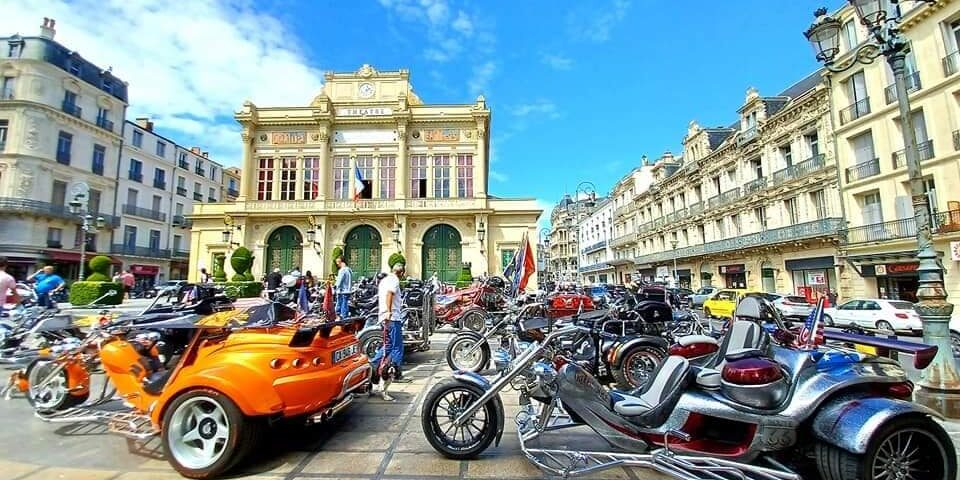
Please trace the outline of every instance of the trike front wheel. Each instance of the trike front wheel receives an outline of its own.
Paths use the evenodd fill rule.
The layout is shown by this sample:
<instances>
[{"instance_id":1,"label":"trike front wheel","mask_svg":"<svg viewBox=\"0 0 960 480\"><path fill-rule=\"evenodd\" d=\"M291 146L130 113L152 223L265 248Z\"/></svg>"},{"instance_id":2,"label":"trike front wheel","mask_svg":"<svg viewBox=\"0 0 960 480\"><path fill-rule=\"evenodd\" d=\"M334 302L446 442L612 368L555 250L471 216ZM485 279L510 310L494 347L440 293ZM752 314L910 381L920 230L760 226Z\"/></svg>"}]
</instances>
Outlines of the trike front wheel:
<instances>
[{"instance_id":1,"label":"trike front wheel","mask_svg":"<svg viewBox=\"0 0 960 480\"><path fill-rule=\"evenodd\" d=\"M163 416L162 433L162 443L165 456L177 472L187 478L202 479L217 477L240 461L245 455L255 440L255 427L250 419L246 418L233 401L219 392L204 389L187 392L175 398Z\"/></svg>"},{"instance_id":2,"label":"trike front wheel","mask_svg":"<svg viewBox=\"0 0 960 480\"><path fill-rule=\"evenodd\" d=\"M71 392L69 373L62 363L43 359L35 359L28 366L25 373L28 387L26 394L28 401L37 412L44 413L59 411L82 403L88 399L87 391Z\"/></svg>"},{"instance_id":3,"label":"trike front wheel","mask_svg":"<svg viewBox=\"0 0 960 480\"><path fill-rule=\"evenodd\" d=\"M421 419L423 432L431 446L445 457L459 460L475 458L489 446L497 435L497 429L501 420L496 417L500 414L492 401L486 403L460 425L454 422L469 406L483 395L484 391L475 385L454 379L447 379L432 387L424 402Z\"/></svg>"}]
</instances>

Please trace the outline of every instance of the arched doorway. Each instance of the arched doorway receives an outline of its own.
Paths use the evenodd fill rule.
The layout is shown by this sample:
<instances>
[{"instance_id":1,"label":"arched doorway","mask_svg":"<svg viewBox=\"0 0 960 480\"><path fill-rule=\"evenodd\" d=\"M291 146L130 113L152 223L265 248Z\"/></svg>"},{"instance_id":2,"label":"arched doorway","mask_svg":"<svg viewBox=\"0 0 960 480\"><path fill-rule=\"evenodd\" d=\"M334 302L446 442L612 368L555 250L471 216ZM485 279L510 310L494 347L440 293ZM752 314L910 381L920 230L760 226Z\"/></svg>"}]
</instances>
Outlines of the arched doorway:
<instances>
[{"instance_id":1,"label":"arched doorway","mask_svg":"<svg viewBox=\"0 0 960 480\"><path fill-rule=\"evenodd\" d=\"M436 272L440 280L444 282L456 282L462 265L461 246L461 237L457 230L448 225L440 224L429 228L423 237L422 262L422 276L427 279Z\"/></svg>"},{"instance_id":2,"label":"arched doorway","mask_svg":"<svg viewBox=\"0 0 960 480\"><path fill-rule=\"evenodd\" d=\"M344 249L344 258L353 272L355 278L364 277L372 277L381 271L381 236L376 229L368 225L361 225L350 230L347 234Z\"/></svg>"},{"instance_id":3,"label":"arched doorway","mask_svg":"<svg viewBox=\"0 0 960 480\"><path fill-rule=\"evenodd\" d=\"M278 267L282 273L287 273L295 267L303 268L302 263L302 238L298 230L291 226L285 226L277 229L271 233L267 240L266 259L266 272L269 272Z\"/></svg>"}]
</instances>

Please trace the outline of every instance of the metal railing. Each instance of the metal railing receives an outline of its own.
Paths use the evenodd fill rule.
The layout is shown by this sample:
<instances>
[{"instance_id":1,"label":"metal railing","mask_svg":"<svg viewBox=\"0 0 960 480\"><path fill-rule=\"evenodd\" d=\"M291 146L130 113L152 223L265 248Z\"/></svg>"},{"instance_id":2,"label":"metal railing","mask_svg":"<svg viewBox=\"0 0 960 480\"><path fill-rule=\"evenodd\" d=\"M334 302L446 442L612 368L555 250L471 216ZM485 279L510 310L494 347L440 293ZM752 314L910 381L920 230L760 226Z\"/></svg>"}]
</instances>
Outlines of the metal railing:
<instances>
[{"instance_id":1,"label":"metal railing","mask_svg":"<svg viewBox=\"0 0 960 480\"><path fill-rule=\"evenodd\" d=\"M166 182L162 180L154 179L153 183L153 187L158 189L165 190L166 186Z\"/></svg>"},{"instance_id":2,"label":"metal railing","mask_svg":"<svg viewBox=\"0 0 960 480\"><path fill-rule=\"evenodd\" d=\"M189 164L187 161L183 160L179 160L178 163L178 167L184 169L189 169Z\"/></svg>"},{"instance_id":3,"label":"metal railing","mask_svg":"<svg viewBox=\"0 0 960 480\"><path fill-rule=\"evenodd\" d=\"M697 202L695 203L690 205L688 208L690 215L696 215L701 213L704 211L704 207L703 202Z\"/></svg>"},{"instance_id":4,"label":"metal railing","mask_svg":"<svg viewBox=\"0 0 960 480\"><path fill-rule=\"evenodd\" d=\"M586 247L582 249L582 253L586 254L606 248L608 243L605 239L601 241L597 242Z\"/></svg>"},{"instance_id":5,"label":"metal railing","mask_svg":"<svg viewBox=\"0 0 960 480\"><path fill-rule=\"evenodd\" d=\"M111 254L127 255L150 258L171 258L171 251L168 249L163 249L120 244L113 244L111 247Z\"/></svg>"},{"instance_id":6,"label":"metal railing","mask_svg":"<svg viewBox=\"0 0 960 480\"><path fill-rule=\"evenodd\" d=\"M69 207L62 205L56 205L52 203L13 197L0 197L0 213L10 213L31 214L41 216L46 216L79 222L79 216L70 212ZM100 213L98 214L91 213L90 215L96 217L103 217L106 223L110 227L117 227L120 223L119 217L113 215Z\"/></svg>"},{"instance_id":7,"label":"metal railing","mask_svg":"<svg viewBox=\"0 0 960 480\"><path fill-rule=\"evenodd\" d=\"M232 197L236 197L239 196L239 191L236 189L228 189L227 191L227 195Z\"/></svg>"},{"instance_id":8,"label":"metal railing","mask_svg":"<svg viewBox=\"0 0 960 480\"><path fill-rule=\"evenodd\" d=\"M102 161L99 162L95 161L91 164L91 169L92 173L99 175L103 175L104 171L104 162Z\"/></svg>"},{"instance_id":9,"label":"metal railing","mask_svg":"<svg viewBox=\"0 0 960 480\"><path fill-rule=\"evenodd\" d=\"M124 204L122 210L124 214L160 221L166 221L166 214L158 210L149 209L136 206L137 205Z\"/></svg>"},{"instance_id":10,"label":"metal railing","mask_svg":"<svg viewBox=\"0 0 960 480\"><path fill-rule=\"evenodd\" d=\"M753 140L757 138L759 134L758 129L756 125L749 127L742 131L737 139L737 144L742 145L748 143Z\"/></svg>"},{"instance_id":11,"label":"metal railing","mask_svg":"<svg viewBox=\"0 0 960 480\"><path fill-rule=\"evenodd\" d=\"M895 220L846 229L842 238L843 244L852 244L893 240L916 237L917 232L915 217ZM932 233L937 234L960 231L960 209L951 211L937 212L930 216L931 229Z\"/></svg>"},{"instance_id":12,"label":"metal railing","mask_svg":"<svg viewBox=\"0 0 960 480\"><path fill-rule=\"evenodd\" d=\"M176 249L172 249L174 250L171 250L171 258L189 258L189 251Z\"/></svg>"},{"instance_id":13,"label":"metal railing","mask_svg":"<svg viewBox=\"0 0 960 480\"><path fill-rule=\"evenodd\" d=\"M843 218L827 218L780 228L762 231L731 238L679 248L675 251L667 250L637 257L633 260L637 263L652 263L670 260L675 257L680 258L738 250L751 247L771 245L821 236L837 234L843 227Z\"/></svg>"},{"instance_id":14,"label":"metal railing","mask_svg":"<svg viewBox=\"0 0 960 480\"><path fill-rule=\"evenodd\" d=\"M776 185L791 180L801 178L820 170L825 167L825 158L823 154L818 154L808 159L796 164L777 171L772 174L772 183Z\"/></svg>"},{"instance_id":15,"label":"metal railing","mask_svg":"<svg viewBox=\"0 0 960 480\"><path fill-rule=\"evenodd\" d=\"M761 177L744 184L743 189L744 195L750 195L759 191L764 190L767 186L767 177Z\"/></svg>"},{"instance_id":16,"label":"metal railing","mask_svg":"<svg viewBox=\"0 0 960 480\"><path fill-rule=\"evenodd\" d=\"M187 193L187 189L183 187L178 187L177 186L176 191L178 195L186 197Z\"/></svg>"},{"instance_id":17,"label":"metal railing","mask_svg":"<svg viewBox=\"0 0 960 480\"><path fill-rule=\"evenodd\" d=\"M133 181L140 182L142 183L142 179L143 177L142 172L133 171L129 171L128 174L128 178Z\"/></svg>"},{"instance_id":18,"label":"metal railing","mask_svg":"<svg viewBox=\"0 0 960 480\"><path fill-rule=\"evenodd\" d=\"M106 118L100 117L96 119L96 125L101 128L108 131L113 132L114 130L114 123Z\"/></svg>"},{"instance_id":19,"label":"metal railing","mask_svg":"<svg viewBox=\"0 0 960 480\"><path fill-rule=\"evenodd\" d=\"M942 58L942 63L945 76L949 76L957 72L960 65L960 52L955 51Z\"/></svg>"},{"instance_id":20,"label":"metal railing","mask_svg":"<svg viewBox=\"0 0 960 480\"><path fill-rule=\"evenodd\" d=\"M216 203L217 201L218 200L214 197L207 197L207 202L210 203Z\"/></svg>"},{"instance_id":21,"label":"metal railing","mask_svg":"<svg viewBox=\"0 0 960 480\"><path fill-rule=\"evenodd\" d=\"M611 267L605 262L600 262L598 263L580 267L577 269L581 273L587 273L604 270Z\"/></svg>"},{"instance_id":22,"label":"metal railing","mask_svg":"<svg viewBox=\"0 0 960 480\"><path fill-rule=\"evenodd\" d=\"M205 169L201 167L197 168L195 170L196 175L205 176Z\"/></svg>"},{"instance_id":23,"label":"metal railing","mask_svg":"<svg viewBox=\"0 0 960 480\"><path fill-rule=\"evenodd\" d=\"M82 108L73 103L68 102L64 101L62 104L62 111L77 118L81 118L82 112Z\"/></svg>"},{"instance_id":24,"label":"metal railing","mask_svg":"<svg viewBox=\"0 0 960 480\"><path fill-rule=\"evenodd\" d=\"M905 78L907 93L912 93L922 88L919 72L916 71L904 76ZM897 101L896 84L891 84L884 89L886 104L891 104Z\"/></svg>"},{"instance_id":25,"label":"metal railing","mask_svg":"<svg viewBox=\"0 0 960 480\"><path fill-rule=\"evenodd\" d=\"M615 248L635 243L637 239L637 233L628 233L615 238L610 242L610 247Z\"/></svg>"},{"instance_id":26,"label":"metal railing","mask_svg":"<svg viewBox=\"0 0 960 480\"><path fill-rule=\"evenodd\" d=\"M932 139L917 144L917 153L919 161L924 161L933 158L935 155ZM892 158L893 168L897 169L906 165L906 148L893 153Z\"/></svg>"},{"instance_id":27,"label":"metal railing","mask_svg":"<svg viewBox=\"0 0 960 480\"><path fill-rule=\"evenodd\" d=\"M848 167L845 172L847 184L849 183L870 177L875 176L880 174L880 162L878 158L877 158L860 163L852 167Z\"/></svg>"},{"instance_id":28,"label":"metal railing","mask_svg":"<svg viewBox=\"0 0 960 480\"><path fill-rule=\"evenodd\" d=\"M733 202L739 199L741 195L741 191L740 186L722 193L720 196L720 205L725 205Z\"/></svg>"},{"instance_id":29,"label":"metal railing","mask_svg":"<svg viewBox=\"0 0 960 480\"><path fill-rule=\"evenodd\" d=\"M707 200L707 208L710 209L716 207L720 205L720 195L716 195L711 197Z\"/></svg>"},{"instance_id":30,"label":"metal railing","mask_svg":"<svg viewBox=\"0 0 960 480\"><path fill-rule=\"evenodd\" d=\"M197 201L202 201L203 197L202 193L198 192L194 192L193 197L194 200Z\"/></svg>"},{"instance_id":31,"label":"metal railing","mask_svg":"<svg viewBox=\"0 0 960 480\"><path fill-rule=\"evenodd\" d=\"M839 112L839 116L841 125L845 124L870 113L869 97L866 97L843 109Z\"/></svg>"}]
</instances>

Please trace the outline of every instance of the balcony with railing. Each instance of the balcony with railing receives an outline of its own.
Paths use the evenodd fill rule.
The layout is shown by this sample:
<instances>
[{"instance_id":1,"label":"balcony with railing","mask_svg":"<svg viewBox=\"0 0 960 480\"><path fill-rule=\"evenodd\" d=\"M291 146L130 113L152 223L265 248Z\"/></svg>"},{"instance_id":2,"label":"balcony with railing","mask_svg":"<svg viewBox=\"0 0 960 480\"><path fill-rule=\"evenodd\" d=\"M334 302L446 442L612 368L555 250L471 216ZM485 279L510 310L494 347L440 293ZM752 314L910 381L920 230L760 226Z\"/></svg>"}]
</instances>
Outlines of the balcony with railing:
<instances>
[{"instance_id":1,"label":"balcony with railing","mask_svg":"<svg viewBox=\"0 0 960 480\"><path fill-rule=\"evenodd\" d=\"M155 178L153 182L153 187L158 189L165 190L166 186L166 182L163 180L157 179Z\"/></svg>"},{"instance_id":2,"label":"balcony with railing","mask_svg":"<svg viewBox=\"0 0 960 480\"><path fill-rule=\"evenodd\" d=\"M189 251L177 249L173 249L172 251L171 249L171 258L182 259L188 259L189 257Z\"/></svg>"},{"instance_id":3,"label":"balcony with railing","mask_svg":"<svg viewBox=\"0 0 960 480\"><path fill-rule=\"evenodd\" d=\"M143 177L142 172L131 170L129 171L128 172L128 178L133 181L142 183L142 181Z\"/></svg>"},{"instance_id":4,"label":"balcony with railing","mask_svg":"<svg viewBox=\"0 0 960 480\"><path fill-rule=\"evenodd\" d=\"M200 176L205 176L205 169L201 167L197 167L195 170L195 173Z\"/></svg>"},{"instance_id":5,"label":"balcony with railing","mask_svg":"<svg viewBox=\"0 0 960 480\"><path fill-rule=\"evenodd\" d=\"M617 248L634 244L636 243L638 237L637 233L628 233L615 238L610 242L611 248Z\"/></svg>"},{"instance_id":6,"label":"balcony with railing","mask_svg":"<svg viewBox=\"0 0 960 480\"><path fill-rule=\"evenodd\" d=\"M628 202L628 203L619 207L614 210L614 217L623 217L627 215L633 211L636 205L632 202Z\"/></svg>"},{"instance_id":7,"label":"balcony with railing","mask_svg":"<svg viewBox=\"0 0 960 480\"><path fill-rule=\"evenodd\" d=\"M114 123L111 121L103 117L98 117L96 121L96 125L101 128L108 131L113 132L114 130Z\"/></svg>"},{"instance_id":8,"label":"balcony with railing","mask_svg":"<svg viewBox=\"0 0 960 480\"><path fill-rule=\"evenodd\" d=\"M746 144L754 140L759 137L758 127L755 125L749 127L742 131L737 139L738 146Z\"/></svg>"},{"instance_id":9,"label":"balcony with railing","mask_svg":"<svg viewBox=\"0 0 960 480\"><path fill-rule=\"evenodd\" d=\"M218 200L214 197L207 197L207 202L210 203L216 203L217 201Z\"/></svg>"},{"instance_id":10,"label":"balcony with railing","mask_svg":"<svg viewBox=\"0 0 960 480\"><path fill-rule=\"evenodd\" d=\"M194 200L197 201L202 201L203 197L202 193L198 192L194 192L193 197Z\"/></svg>"},{"instance_id":11,"label":"balcony with railing","mask_svg":"<svg viewBox=\"0 0 960 480\"><path fill-rule=\"evenodd\" d=\"M607 247L608 242L605 240L601 240L603 241L596 242L582 249L582 253L587 254L601 250Z\"/></svg>"},{"instance_id":12,"label":"balcony with railing","mask_svg":"<svg viewBox=\"0 0 960 480\"><path fill-rule=\"evenodd\" d=\"M878 158L874 158L874 159L859 163L855 166L849 167L845 170L847 184L849 183L867 178L881 174L880 173L880 162Z\"/></svg>"},{"instance_id":13,"label":"balcony with railing","mask_svg":"<svg viewBox=\"0 0 960 480\"><path fill-rule=\"evenodd\" d=\"M579 267L578 270L581 273L588 273L605 270L612 267L606 262L600 262L593 264Z\"/></svg>"},{"instance_id":14,"label":"balcony with railing","mask_svg":"<svg viewBox=\"0 0 960 480\"><path fill-rule=\"evenodd\" d=\"M709 198L707 201L707 208L710 209L714 208L720 205L720 196L719 194Z\"/></svg>"},{"instance_id":15,"label":"balcony with railing","mask_svg":"<svg viewBox=\"0 0 960 480\"><path fill-rule=\"evenodd\" d=\"M166 221L166 214L158 210L149 209L136 206L137 205L124 204L122 210L125 215L130 215L157 221Z\"/></svg>"},{"instance_id":16,"label":"balcony with railing","mask_svg":"<svg viewBox=\"0 0 960 480\"><path fill-rule=\"evenodd\" d=\"M727 191L721 194L719 204L724 205L735 202L737 200L741 197L741 191L740 187L738 187Z\"/></svg>"},{"instance_id":17,"label":"balcony with railing","mask_svg":"<svg viewBox=\"0 0 960 480\"><path fill-rule=\"evenodd\" d=\"M176 191L178 195L186 197L187 195L187 189L184 187L178 187L177 186Z\"/></svg>"},{"instance_id":18,"label":"balcony with railing","mask_svg":"<svg viewBox=\"0 0 960 480\"><path fill-rule=\"evenodd\" d=\"M849 122L857 119L870 113L871 109L870 108L869 97L866 97L839 111L840 124L843 125Z\"/></svg>"},{"instance_id":19,"label":"balcony with railing","mask_svg":"<svg viewBox=\"0 0 960 480\"><path fill-rule=\"evenodd\" d=\"M915 71L905 76L906 89L908 94L920 90L922 87L919 72ZM884 89L886 104L891 104L897 101L897 93L895 84L891 84Z\"/></svg>"},{"instance_id":20,"label":"balcony with railing","mask_svg":"<svg viewBox=\"0 0 960 480\"><path fill-rule=\"evenodd\" d=\"M960 52L955 51L942 58L942 63L945 76L949 76L957 72L960 65Z\"/></svg>"},{"instance_id":21,"label":"balcony with railing","mask_svg":"<svg viewBox=\"0 0 960 480\"><path fill-rule=\"evenodd\" d=\"M743 187L743 192L745 196L754 194L763 190L767 188L767 177L761 177L746 183Z\"/></svg>"},{"instance_id":22,"label":"balcony with railing","mask_svg":"<svg viewBox=\"0 0 960 480\"><path fill-rule=\"evenodd\" d=\"M855 227L845 230L842 238L843 244L851 244L888 241L915 237L917 233L916 222L914 218L905 218L896 220ZM931 233L940 234L952 232L960 232L960 210L937 212L930 217Z\"/></svg>"},{"instance_id":23,"label":"balcony with railing","mask_svg":"<svg viewBox=\"0 0 960 480\"><path fill-rule=\"evenodd\" d=\"M688 208L689 214L692 215L696 215L702 213L704 210L704 206L703 202L698 202L691 204Z\"/></svg>"},{"instance_id":24,"label":"balcony with railing","mask_svg":"<svg viewBox=\"0 0 960 480\"><path fill-rule=\"evenodd\" d=\"M189 165L188 161L181 159L182 160L178 160L178 167L184 169L189 169Z\"/></svg>"},{"instance_id":25,"label":"balcony with railing","mask_svg":"<svg viewBox=\"0 0 960 480\"><path fill-rule=\"evenodd\" d=\"M931 159L935 156L934 147L931 139L917 144L917 151L918 161L923 161ZM896 169L906 166L906 148L893 153L892 158L893 168Z\"/></svg>"},{"instance_id":26,"label":"balcony with railing","mask_svg":"<svg viewBox=\"0 0 960 480\"><path fill-rule=\"evenodd\" d=\"M663 226L667 223L665 218L661 216L661 217L657 218L652 221L652 228L656 229Z\"/></svg>"},{"instance_id":27,"label":"balcony with railing","mask_svg":"<svg viewBox=\"0 0 960 480\"><path fill-rule=\"evenodd\" d=\"M772 174L772 184L778 185L791 180L802 178L824 168L825 166L825 158L822 153L796 164L777 171Z\"/></svg>"},{"instance_id":28,"label":"balcony with railing","mask_svg":"<svg viewBox=\"0 0 960 480\"><path fill-rule=\"evenodd\" d=\"M79 216L70 212L69 207L62 205L56 205L52 203L27 199L12 197L0 197L0 213L29 214L79 222ZM120 222L119 217L113 215L101 213L97 214L91 213L91 216L104 218L106 225L112 228L119 226Z\"/></svg>"},{"instance_id":29,"label":"balcony with railing","mask_svg":"<svg viewBox=\"0 0 960 480\"><path fill-rule=\"evenodd\" d=\"M163 249L131 245L121 244L113 244L111 247L111 254L120 255L125 255L149 258L171 258L171 251L168 249Z\"/></svg>"},{"instance_id":30,"label":"balcony with railing","mask_svg":"<svg viewBox=\"0 0 960 480\"><path fill-rule=\"evenodd\" d=\"M82 112L82 108L75 104L70 102L64 101L62 104L62 111L77 118L81 118Z\"/></svg>"},{"instance_id":31,"label":"balcony with railing","mask_svg":"<svg viewBox=\"0 0 960 480\"><path fill-rule=\"evenodd\" d=\"M192 221L188 219L182 215L174 215L172 218L172 222L173 226L178 226L188 228L192 226Z\"/></svg>"},{"instance_id":32,"label":"balcony with railing","mask_svg":"<svg viewBox=\"0 0 960 480\"><path fill-rule=\"evenodd\" d=\"M239 191L236 189L229 189L228 187L227 194L227 195L231 197L235 197L239 196Z\"/></svg>"}]
</instances>

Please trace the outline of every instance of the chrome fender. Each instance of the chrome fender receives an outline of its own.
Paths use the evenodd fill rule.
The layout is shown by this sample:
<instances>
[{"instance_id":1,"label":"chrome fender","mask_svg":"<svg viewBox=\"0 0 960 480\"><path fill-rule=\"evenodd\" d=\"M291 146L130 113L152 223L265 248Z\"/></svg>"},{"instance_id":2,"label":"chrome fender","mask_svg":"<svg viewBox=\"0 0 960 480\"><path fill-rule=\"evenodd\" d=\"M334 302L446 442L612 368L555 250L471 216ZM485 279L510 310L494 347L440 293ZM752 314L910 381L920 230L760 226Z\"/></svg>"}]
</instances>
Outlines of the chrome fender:
<instances>
[{"instance_id":1,"label":"chrome fender","mask_svg":"<svg viewBox=\"0 0 960 480\"><path fill-rule=\"evenodd\" d=\"M646 336L639 336L637 337L625 337L625 339L618 340L609 351L608 363L611 368L618 368L623 360L624 353L637 346L643 346L662 349L665 353L669 351L669 345L666 340L658 337Z\"/></svg>"},{"instance_id":2,"label":"chrome fender","mask_svg":"<svg viewBox=\"0 0 960 480\"><path fill-rule=\"evenodd\" d=\"M452 374L456 380L471 384L485 391L490 390L492 384L483 376L473 372L465 371L456 371ZM491 400L498 415L497 432L495 439L495 446L498 446L501 439L504 428L504 422L505 414L503 404L499 395L494 395Z\"/></svg>"},{"instance_id":3,"label":"chrome fender","mask_svg":"<svg viewBox=\"0 0 960 480\"><path fill-rule=\"evenodd\" d=\"M874 433L886 422L905 415L921 415L942 418L938 413L928 408L911 402L895 399L879 397L858 398L851 396L842 396L826 401L813 417L812 428L815 438L855 454L864 454Z\"/></svg>"}]
</instances>

